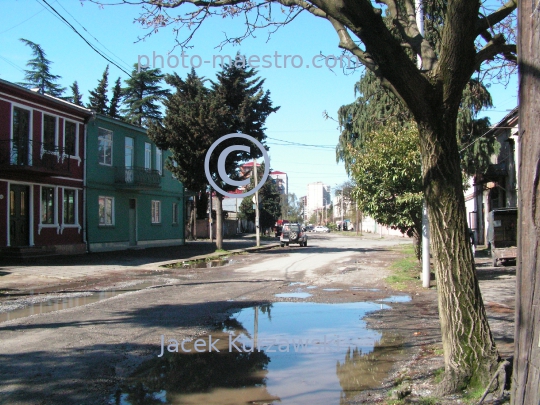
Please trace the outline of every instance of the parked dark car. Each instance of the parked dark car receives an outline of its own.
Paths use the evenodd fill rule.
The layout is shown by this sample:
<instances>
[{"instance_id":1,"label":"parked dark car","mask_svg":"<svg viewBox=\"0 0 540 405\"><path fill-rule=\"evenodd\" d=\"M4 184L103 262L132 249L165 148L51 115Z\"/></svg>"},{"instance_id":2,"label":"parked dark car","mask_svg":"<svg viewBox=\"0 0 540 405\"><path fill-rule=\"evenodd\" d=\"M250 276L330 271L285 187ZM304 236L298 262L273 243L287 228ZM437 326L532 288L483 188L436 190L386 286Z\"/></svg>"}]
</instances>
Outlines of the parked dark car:
<instances>
[{"instance_id":1,"label":"parked dark car","mask_svg":"<svg viewBox=\"0 0 540 405\"><path fill-rule=\"evenodd\" d=\"M308 238L307 233L303 231L301 225L296 223L287 223L289 224L284 224L280 238L280 244L282 248L286 245L298 243L301 246L307 246L307 242Z\"/></svg>"}]
</instances>

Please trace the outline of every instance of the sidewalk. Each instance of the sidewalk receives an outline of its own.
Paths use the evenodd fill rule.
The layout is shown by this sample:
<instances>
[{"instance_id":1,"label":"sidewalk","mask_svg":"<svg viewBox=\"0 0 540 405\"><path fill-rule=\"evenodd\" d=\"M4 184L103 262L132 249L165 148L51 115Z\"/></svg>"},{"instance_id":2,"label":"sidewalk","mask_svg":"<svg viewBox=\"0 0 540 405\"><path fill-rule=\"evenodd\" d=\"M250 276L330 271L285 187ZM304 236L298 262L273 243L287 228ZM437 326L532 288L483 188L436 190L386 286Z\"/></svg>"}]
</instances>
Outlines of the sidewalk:
<instances>
[{"instance_id":1,"label":"sidewalk","mask_svg":"<svg viewBox=\"0 0 540 405\"><path fill-rule=\"evenodd\" d=\"M215 255L215 244L206 239L201 241L187 241L185 245L179 246L139 249L66 256L53 256L23 259L0 258L0 293L18 288L28 289L41 287L47 285L81 280L87 278L97 278L125 272L160 270L162 265L178 261L203 259ZM223 245L224 250L231 252L248 251L271 248L280 244L272 241L261 240L261 248L255 248L255 240L250 238L250 234L236 239L225 239Z\"/></svg>"}]
</instances>

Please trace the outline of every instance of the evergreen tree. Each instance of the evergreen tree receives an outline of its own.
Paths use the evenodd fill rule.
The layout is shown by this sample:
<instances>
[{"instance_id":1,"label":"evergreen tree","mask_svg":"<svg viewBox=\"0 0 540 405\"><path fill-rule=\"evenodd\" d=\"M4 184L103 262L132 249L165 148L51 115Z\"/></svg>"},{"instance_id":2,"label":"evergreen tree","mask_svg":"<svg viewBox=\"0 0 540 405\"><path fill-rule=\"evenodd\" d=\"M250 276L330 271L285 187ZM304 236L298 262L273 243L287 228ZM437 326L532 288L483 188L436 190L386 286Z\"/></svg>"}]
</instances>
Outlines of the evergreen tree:
<instances>
[{"instance_id":1,"label":"evergreen tree","mask_svg":"<svg viewBox=\"0 0 540 405\"><path fill-rule=\"evenodd\" d=\"M128 85L122 89L123 101L126 107L122 112L126 120L133 124L146 127L149 126L149 121L155 120L160 121L162 117L159 104L170 94L170 90L162 89L160 83L165 76L161 73L160 69L152 69L141 67L135 64L134 69L131 74L131 77L124 82Z\"/></svg>"},{"instance_id":2,"label":"evergreen tree","mask_svg":"<svg viewBox=\"0 0 540 405\"><path fill-rule=\"evenodd\" d=\"M121 99L121 91L122 93L121 85L121 81L120 77L118 77L115 83L111 100L108 111L108 115L114 118L121 118L119 114L119 107Z\"/></svg>"},{"instance_id":3,"label":"evergreen tree","mask_svg":"<svg viewBox=\"0 0 540 405\"><path fill-rule=\"evenodd\" d=\"M196 223L197 211L202 212L198 203L200 193L205 196L208 181L205 175L203 164L206 152L212 144L214 136L218 131L219 123L223 118L226 112L205 85L205 79L198 76L193 68L185 80L181 78L175 73L165 77L165 82L174 88L174 92L167 97L164 102L166 112L163 121L150 121L148 129L148 136L161 148L171 150L172 154L171 159L166 162L166 166L181 183L189 190L195 192L195 202L190 221L190 235L196 235Z\"/></svg>"},{"instance_id":4,"label":"evergreen tree","mask_svg":"<svg viewBox=\"0 0 540 405\"><path fill-rule=\"evenodd\" d=\"M226 134L241 132L251 136L263 143L265 138L264 125L267 116L279 108L272 107L269 93L262 90L263 81L259 78L250 80L257 73L251 69L225 66L209 90L205 85L205 80L197 76L193 68L185 81L176 74L166 76L165 81L176 88L176 92L165 100L166 114L162 124L156 120L150 122L148 133L158 146L164 149L172 149L175 165L169 164L170 170L192 191L205 190L207 182L204 167L204 159L207 151L214 142ZM251 153L238 151L234 153L230 153L225 161L225 171L234 179L240 179L238 168L240 163L261 156L262 152L255 148L251 148ZM223 190L232 191L237 187L224 183L218 176L217 165L218 157L226 147L243 143L238 138L221 143L213 153L210 162L210 169L214 180ZM221 249L222 235L220 231L222 214L221 194L216 209L217 217L217 231L216 239L217 247ZM247 141L246 145L251 146Z\"/></svg>"},{"instance_id":5,"label":"evergreen tree","mask_svg":"<svg viewBox=\"0 0 540 405\"><path fill-rule=\"evenodd\" d=\"M108 83L109 65L108 65L103 73L102 77L98 82L98 86L93 90L89 91L89 103L87 107L92 109L98 113L103 114L108 114L108 108L107 106L108 102L108 97L107 93L108 89Z\"/></svg>"},{"instance_id":6,"label":"evergreen tree","mask_svg":"<svg viewBox=\"0 0 540 405\"><path fill-rule=\"evenodd\" d=\"M359 97L352 103L341 107L338 112L339 123L342 130L336 150L337 161L342 160L348 171L353 161L348 151L350 145L357 149L362 150L366 134L375 131L380 131L390 125L407 126L414 122L413 116L397 97L383 87L373 73L367 72L355 85L355 94ZM478 118L479 112L484 108L492 107L492 99L486 87L479 80L471 79L463 91L462 100L458 113L457 128L457 136L460 149L474 142L471 147L463 150L461 156L461 164L463 172L470 176L485 171L490 163L490 157L500 149L496 139L481 137L489 129L490 123L488 118Z\"/></svg>"},{"instance_id":7,"label":"evergreen tree","mask_svg":"<svg viewBox=\"0 0 540 405\"><path fill-rule=\"evenodd\" d=\"M46 54L40 45L26 39L21 38L20 41L31 48L34 58L29 60L26 65L29 69L25 71L25 82L19 83L20 85L30 89L37 88L40 94L48 94L55 97L62 97L65 89L55 82L61 78L59 75L53 75L50 71L50 66L52 62L46 58Z\"/></svg>"},{"instance_id":8,"label":"evergreen tree","mask_svg":"<svg viewBox=\"0 0 540 405\"><path fill-rule=\"evenodd\" d=\"M82 106L83 106L82 97L83 97L79 90L79 87L77 81L73 81L75 82L70 86L71 92L72 90L72 95L70 98L70 102L77 105Z\"/></svg>"},{"instance_id":9,"label":"evergreen tree","mask_svg":"<svg viewBox=\"0 0 540 405\"><path fill-rule=\"evenodd\" d=\"M224 100L224 104L229 112L225 125L228 133L240 132L251 136L264 144L264 139L265 121L270 114L277 111L280 107L272 107L272 103L270 97L270 92L263 90L264 79L256 77L258 72L243 63L239 66L234 62L229 65L225 65L221 71L217 73L217 81L212 83L212 88L215 93ZM237 53L235 61L243 60L243 56ZM250 159L245 154L241 158Z\"/></svg>"}]
</instances>

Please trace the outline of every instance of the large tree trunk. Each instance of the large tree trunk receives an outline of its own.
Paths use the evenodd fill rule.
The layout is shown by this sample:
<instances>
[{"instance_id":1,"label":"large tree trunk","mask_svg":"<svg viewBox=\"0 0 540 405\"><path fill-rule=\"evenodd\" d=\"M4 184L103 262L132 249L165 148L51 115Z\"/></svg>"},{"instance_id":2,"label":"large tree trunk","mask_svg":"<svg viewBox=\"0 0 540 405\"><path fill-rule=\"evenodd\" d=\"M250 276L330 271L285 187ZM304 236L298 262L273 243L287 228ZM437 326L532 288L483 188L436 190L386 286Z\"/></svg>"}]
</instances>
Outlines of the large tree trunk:
<instances>
[{"instance_id":1,"label":"large tree trunk","mask_svg":"<svg viewBox=\"0 0 540 405\"><path fill-rule=\"evenodd\" d=\"M540 110L538 103L540 96L540 55L538 51L540 44L540 11L532 0L519 1L518 13L520 38L518 46L520 82L519 107L520 144L519 151L519 198L518 255L516 281L517 286L516 294L514 370L512 381L512 404L519 405L540 404L540 257L537 252L540 241L540 212L537 208L540 200L540 130Z\"/></svg>"},{"instance_id":2,"label":"large tree trunk","mask_svg":"<svg viewBox=\"0 0 540 405\"><path fill-rule=\"evenodd\" d=\"M216 249L223 249L223 215L222 198L219 194L215 199L216 205L215 209L216 211Z\"/></svg>"},{"instance_id":3,"label":"large tree trunk","mask_svg":"<svg viewBox=\"0 0 540 405\"><path fill-rule=\"evenodd\" d=\"M468 386L487 385L489 378L496 368L498 360L498 354L490 330L480 291L469 241L459 156L456 136L455 115L447 111L444 117L431 117L430 123L419 123L422 153L422 161L425 195L428 207L432 250L434 257L438 294L438 302L445 362L445 377L440 386L441 393L452 392Z\"/></svg>"}]
</instances>

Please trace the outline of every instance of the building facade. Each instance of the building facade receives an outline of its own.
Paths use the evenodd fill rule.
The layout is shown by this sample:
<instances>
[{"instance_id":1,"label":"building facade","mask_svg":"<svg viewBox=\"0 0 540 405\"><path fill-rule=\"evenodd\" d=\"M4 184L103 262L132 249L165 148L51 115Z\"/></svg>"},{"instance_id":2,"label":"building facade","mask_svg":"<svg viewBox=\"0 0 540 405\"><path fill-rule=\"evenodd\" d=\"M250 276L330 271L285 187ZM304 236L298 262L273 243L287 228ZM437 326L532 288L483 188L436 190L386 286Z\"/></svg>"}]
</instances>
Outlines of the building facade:
<instances>
[{"instance_id":1,"label":"building facade","mask_svg":"<svg viewBox=\"0 0 540 405\"><path fill-rule=\"evenodd\" d=\"M87 198L87 238L90 251L118 250L139 247L149 247L179 245L185 243L184 228L184 187L165 167L165 161L171 154L167 151L162 151L147 137L145 129L99 114L87 124L87 157L86 176Z\"/></svg>"},{"instance_id":2,"label":"building facade","mask_svg":"<svg viewBox=\"0 0 540 405\"><path fill-rule=\"evenodd\" d=\"M0 249L16 254L70 254L86 252L85 235L84 190L85 122L92 116L91 111L54 97L38 93L0 79L0 219Z\"/></svg>"},{"instance_id":3,"label":"building facade","mask_svg":"<svg viewBox=\"0 0 540 405\"><path fill-rule=\"evenodd\" d=\"M331 199L330 186L326 185L321 182L317 182L308 184L307 189L306 201L305 210L308 218L310 218L314 212L322 210L323 211L331 205Z\"/></svg>"},{"instance_id":4,"label":"building facade","mask_svg":"<svg viewBox=\"0 0 540 405\"><path fill-rule=\"evenodd\" d=\"M518 199L518 170L519 164L518 159L519 153L518 108L516 107L497 124L485 135L494 137L500 145L499 154L491 156L491 163L485 173L479 173L469 182L473 184L465 193L465 198L469 228L474 232L476 243L482 245L487 243L486 237L488 216L489 212L496 208L517 207Z\"/></svg>"},{"instance_id":5,"label":"building facade","mask_svg":"<svg viewBox=\"0 0 540 405\"><path fill-rule=\"evenodd\" d=\"M287 173L279 171L273 171L269 173L269 177L271 177L275 182L278 191L280 195L288 195L288 177Z\"/></svg>"}]
</instances>

